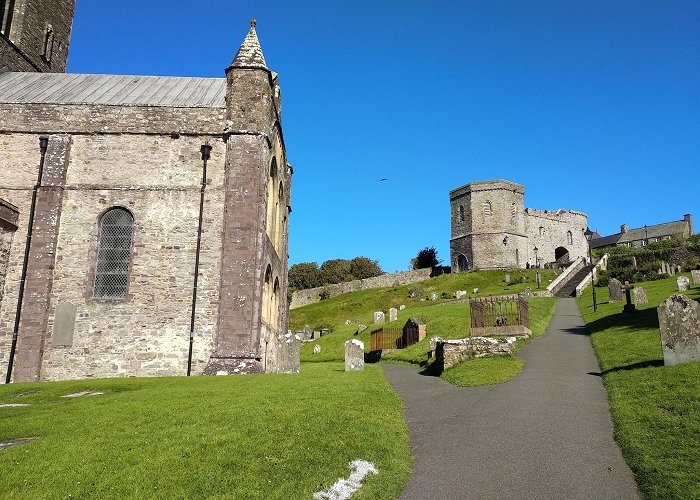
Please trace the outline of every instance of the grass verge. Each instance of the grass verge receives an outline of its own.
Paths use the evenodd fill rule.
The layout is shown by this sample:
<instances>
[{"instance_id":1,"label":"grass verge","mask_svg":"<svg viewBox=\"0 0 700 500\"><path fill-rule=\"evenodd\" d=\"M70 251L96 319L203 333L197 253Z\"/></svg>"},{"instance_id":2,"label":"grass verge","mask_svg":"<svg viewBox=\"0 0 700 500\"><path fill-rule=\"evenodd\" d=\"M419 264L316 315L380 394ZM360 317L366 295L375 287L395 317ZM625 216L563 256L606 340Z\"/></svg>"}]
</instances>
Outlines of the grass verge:
<instances>
[{"instance_id":1,"label":"grass verge","mask_svg":"<svg viewBox=\"0 0 700 500\"><path fill-rule=\"evenodd\" d=\"M138 497L187 498L306 498L349 474L348 463L356 459L370 460L379 468L379 476L368 476L356 498L397 498L409 478L412 462L402 404L386 381L379 366L367 366L364 372L344 373L342 364L304 364L299 375L258 375L254 376L92 380L44 383L19 383L0 387L0 403L28 403L28 407L0 408L0 441L33 436L36 441L0 451L0 467L3 471L0 492L2 498L115 498ZM104 395L67 399L59 396L84 390L103 391Z\"/></svg>"},{"instance_id":2,"label":"grass verge","mask_svg":"<svg viewBox=\"0 0 700 500\"><path fill-rule=\"evenodd\" d=\"M665 367L663 363L656 307L673 293L677 293L676 276L668 279L638 284L647 290L649 304L640 306L636 315L621 316L622 302L609 303L608 288L596 288L599 306L597 312L593 312L590 287L578 300L579 307L586 321L602 373L603 382L607 390L615 429L615 436L645 498L654 499L700 499L700 362ZM696 300L700 299L700 287L696 287L685 293Z\"/></svg>"}]
</instances>

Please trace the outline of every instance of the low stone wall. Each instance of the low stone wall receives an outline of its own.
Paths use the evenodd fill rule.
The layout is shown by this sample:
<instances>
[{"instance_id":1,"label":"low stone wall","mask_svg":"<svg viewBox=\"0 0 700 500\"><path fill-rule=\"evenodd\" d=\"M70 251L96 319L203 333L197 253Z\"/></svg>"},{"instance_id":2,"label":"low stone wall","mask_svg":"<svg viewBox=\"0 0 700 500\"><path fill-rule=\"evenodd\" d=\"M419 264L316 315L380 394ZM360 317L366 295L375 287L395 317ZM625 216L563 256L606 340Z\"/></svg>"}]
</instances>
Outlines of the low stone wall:
<instances>
[{"instance_id":1,"label":"low stone wall","mask_svg":"<svg viewBox=\"0 0 700 500\"><path fill-rule=\"evenodd\" d=\"M409 284L425 280L429 278L432 270L429 268L389 274L386 274L376 277L330 285L323 287L318 287L310 289L300 290L293 293L290 309L294 309L309 304L319 302L321 293L325 291L329 293L331 297L350 292L362 290L388 287Z\"/></svg>"},{"instance_id":2,"label":"low stone wall","mask_svg":"<svg viewBox=\"0 0 700 500\"><path fill-rule=\"evenodd\" d=\"M516 341L516 337L496 338L475 336L462 339L452 340L443 340L436 337L431 339L431 346L434 345L437 366L441 372L463 361L473 358L498 355L508 355L512 353L512 348Z\"/></svg>"}]
</instances>

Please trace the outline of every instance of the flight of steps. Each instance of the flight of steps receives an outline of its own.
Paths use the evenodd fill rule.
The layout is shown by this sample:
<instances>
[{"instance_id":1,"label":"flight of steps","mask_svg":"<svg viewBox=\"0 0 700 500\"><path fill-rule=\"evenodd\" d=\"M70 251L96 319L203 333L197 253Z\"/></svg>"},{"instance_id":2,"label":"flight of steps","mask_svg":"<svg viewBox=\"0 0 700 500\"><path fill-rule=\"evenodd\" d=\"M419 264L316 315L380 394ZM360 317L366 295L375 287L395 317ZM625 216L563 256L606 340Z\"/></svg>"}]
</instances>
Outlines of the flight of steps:
<instances>
[{"instance_id":1,"label":"flight of steps","mask_svg":"<svg viewBox=\"0 0 700 500\"><path fill-rule=\"evenodd\" d=\"M564 286L556 293L556 297L570 297L575 295L576 288L586 276L590 274L593 267L593 265L587 265L580 270L568 280Z\"/></svg>"}]
</instances>

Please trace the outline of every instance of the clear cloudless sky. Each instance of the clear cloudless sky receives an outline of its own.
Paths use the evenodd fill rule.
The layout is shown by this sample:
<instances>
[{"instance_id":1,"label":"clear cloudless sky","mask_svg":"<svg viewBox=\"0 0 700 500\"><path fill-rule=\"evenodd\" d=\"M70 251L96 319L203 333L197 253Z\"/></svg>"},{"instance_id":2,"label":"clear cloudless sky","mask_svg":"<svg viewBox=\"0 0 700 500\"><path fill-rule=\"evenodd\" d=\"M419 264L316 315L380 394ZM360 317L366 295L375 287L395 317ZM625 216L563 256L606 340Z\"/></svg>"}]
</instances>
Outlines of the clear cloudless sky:
<instances>
[{"instance_id":1,"label":"clear cloudless sky","mask_svg":"<svg viewBox=\"0 0 700 500\"><path fill-rule=\"evenodd\" d=\"M369 0L257 1L217 0L77 0L68 72L222 77L249 27L249 18L256 18L258 35L269 67L280 74L283 103L283 125L289 162L294 166L289 253L290 264L362 255L378 260L387 273L407 269L411 258L424 246L433 246L448 265L450 229L449 191L470 181L502 178L525 184L525 207L581 210L588 214L590 227L604 235L618 232L621 223L634 227L680 219L691 212L700 225L700 2L696 0L479 1Z\"/></svg>"}]
</instances>

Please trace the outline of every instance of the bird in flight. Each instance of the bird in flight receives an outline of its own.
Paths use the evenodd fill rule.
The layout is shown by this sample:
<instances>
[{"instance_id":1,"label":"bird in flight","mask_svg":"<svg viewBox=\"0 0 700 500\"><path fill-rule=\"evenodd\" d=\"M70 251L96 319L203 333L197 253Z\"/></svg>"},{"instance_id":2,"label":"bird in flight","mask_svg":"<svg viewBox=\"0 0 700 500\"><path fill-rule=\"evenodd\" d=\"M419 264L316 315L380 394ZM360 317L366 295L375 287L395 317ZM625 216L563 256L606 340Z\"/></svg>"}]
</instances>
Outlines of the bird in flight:
<instances>
[{"instance_id":1,"label":"bird in flight","mask_svg":"<svg viewBox=\"0 0 700 500\"><path fill-rule=\"evenodd\" d=\"M389 180L386 178L382 178L381 177L380 182Z\"/></svg>"}]
</instances>

